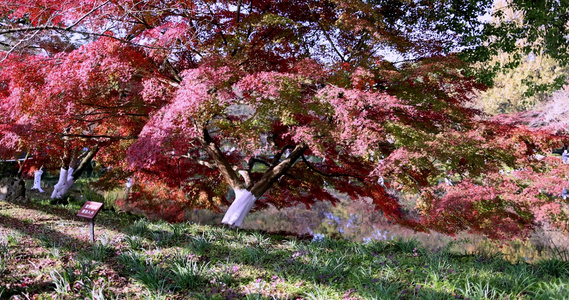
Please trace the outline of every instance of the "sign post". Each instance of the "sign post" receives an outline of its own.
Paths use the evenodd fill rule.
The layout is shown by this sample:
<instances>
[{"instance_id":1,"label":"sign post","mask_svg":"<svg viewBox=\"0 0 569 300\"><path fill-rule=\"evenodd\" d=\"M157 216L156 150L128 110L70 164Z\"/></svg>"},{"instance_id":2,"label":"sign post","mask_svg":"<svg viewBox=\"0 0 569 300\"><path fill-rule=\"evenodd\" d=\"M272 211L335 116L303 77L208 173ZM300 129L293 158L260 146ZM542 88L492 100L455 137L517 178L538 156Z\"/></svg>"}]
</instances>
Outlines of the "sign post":
<instances>
[{"instance_id":1,"label":"sign post","mask_svg":"<svg viewBox=\"0 0 569 300\"><path fill-rule=\"evenodd\" d=\"M94 231L94 220L96 216L102 207L104 203L97 202L87 201L78 212L77 216L89 219L90 223L90 235L91 241L93 244L95 240Z\"/></svg>"}]
</instances>

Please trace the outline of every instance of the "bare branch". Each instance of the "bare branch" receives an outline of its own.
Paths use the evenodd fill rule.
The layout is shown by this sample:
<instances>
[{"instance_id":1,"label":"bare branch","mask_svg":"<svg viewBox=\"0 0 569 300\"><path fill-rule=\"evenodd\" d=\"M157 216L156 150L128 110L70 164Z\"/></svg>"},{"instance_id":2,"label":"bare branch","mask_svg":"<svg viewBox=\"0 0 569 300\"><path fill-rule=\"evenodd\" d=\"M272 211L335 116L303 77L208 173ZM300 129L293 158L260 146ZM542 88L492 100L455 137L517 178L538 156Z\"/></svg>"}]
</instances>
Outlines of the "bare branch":
<instances>
[{"instance_id":1,"label":"bare branch","mask_svg":"<svg viewBox=\"0 0 569 300\"><path fill-rule=\"evenodd\" d=\"M50 26L46 25L44 26L36 26L17 28L12 28L8 29L0 30L0 35L4 35L13 33L32 32L51 31L62 32L66 32L80 34L89 36L104 37L110 38L121 42L139 47L158 50L171 50L176 48L170 47L161 47L139 44L123 38L117 37L113 35L109 34L92 32L79 30L69 29L67 27L57 26Z\"/></svg>"},{"instance_id":2,"label":"bare branch","mask_svg":"<svg viewBox=\"0 0 569 300\"><path fill-rule=\"evenodd\" d=\"M208 3L207 6L209 11L212 16L212 24L214 24L217 28L218 26L219 32L223 40L225 45L228 46L228 42L222 30L221 29L221 25L215 20L215 16L209 5Z\"/></svg>"},{"instance_id":3,"label":"bare branch","mask_svg":"<svg viewBox=\"0 0 569 300\"><path fill-rule=\"evenodd\" d=\"M72 24L66 27L66 30L68 30L74 27L90 15L111 1L108 0L95 7L91 10L85 14L80 18Z\"/></svg>"},{"instance_id":4,"label":"bare branch","mask_svg":"<svg viewBox=\"0 0 569 300\"><path fill-rule=\"evenodd\" d=\"M0 61L1 62L2 62L8 58L9 54L10 54L19 46L25 41L27 41L33 39L38 33L39 32L34 32L32 35L25 39L22 39L20 40L7 51L5 55Z\"/></svg>"},{"instance_id":5,"label":"bare branch","mask_svg":"<svg viewBox=\"0 0 569 300\"><path fill-rule=\"evenodd\" d=\"M328 41L331 45L333 49L341 59L343 61L341 62L346 62L346 60L343 54L341 53L332 40L332 39L319 21L318 24L321 30Z\"/></svg>"}]
</instances>

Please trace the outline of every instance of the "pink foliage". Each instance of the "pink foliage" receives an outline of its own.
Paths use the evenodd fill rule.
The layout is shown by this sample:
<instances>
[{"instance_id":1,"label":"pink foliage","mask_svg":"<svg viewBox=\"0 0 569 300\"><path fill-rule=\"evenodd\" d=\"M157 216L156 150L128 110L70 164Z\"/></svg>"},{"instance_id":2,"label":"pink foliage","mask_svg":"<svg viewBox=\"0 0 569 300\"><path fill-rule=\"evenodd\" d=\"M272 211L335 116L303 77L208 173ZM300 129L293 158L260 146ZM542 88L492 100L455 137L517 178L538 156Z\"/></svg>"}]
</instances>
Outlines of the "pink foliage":
<instances>
[{"instance_id":1,"label":"pink foliage","mask_svg":"<svg viewBox=\"0 0 569 300\"><path fill-rule=\"evenodd\" d=\"M126 177L136 177L132 196L120 205L174 221L182 220L187 209L206 207L221 211L229 203L228 190L259 187L256 209L272 205L280 208L300 204L310 207L316 200L337 201L330 188L356 199L368 198L393 221L421 230L433 229L453 234L466 229L496 238L524 236L541 222L567 229L567 204L559 196L569 177L569 169L554 157L537 158L568 142L563 107L568 89L556 92L547 111L557 114L534 113L489 119L471 106L472 94L483 86L463 72L468 66L457 57L443 52L448 32L428 36L414 30L423 26L422 18L412 21L413 14L424 14L413 5L405 6L410 12L404 23L395 15L391 21L378 7L365 1L253 1L248 3L162 0L132 1L20 0L0 3L0 14L6 17L4 27L24 44L0 62L0 155L4 158L27 150L49 169L57 169L63 158L84 148L99 148L96 159L111 169L103 180L123 182ZM376 51L386 47L417 56L411 63L390 64ZM417 195L416 207L403 207L404 195Z\"/></svg>"}]
</instances>

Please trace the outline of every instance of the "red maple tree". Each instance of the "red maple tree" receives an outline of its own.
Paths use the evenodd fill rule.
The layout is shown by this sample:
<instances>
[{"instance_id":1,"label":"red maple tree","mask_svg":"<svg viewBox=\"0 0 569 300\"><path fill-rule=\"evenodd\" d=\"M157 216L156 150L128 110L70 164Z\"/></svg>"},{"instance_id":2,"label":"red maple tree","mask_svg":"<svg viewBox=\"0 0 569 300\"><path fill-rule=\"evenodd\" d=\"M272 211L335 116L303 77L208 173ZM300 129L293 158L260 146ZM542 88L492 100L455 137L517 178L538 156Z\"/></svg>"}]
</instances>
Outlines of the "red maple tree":
<instances>
[{"instance_id":1,"label":"red maple tree","mask_svg":"<svg viewBox=\"0 0 569 300\"><path fill-rule=\"evenodd\" d=\"M68 167L72 151L90 153L119 174L135 177L136 184L127 204L174 221L183 219L186 208L206 207L218 210L231 203L222 222L237 227L254 204L258 208L274 205L278 208L302 203L308 206L319 200L336 201L331 188L357 199L367 197L392 220L423 230L434 229L452 234L462 230L480 232L496 238L524 235L541 221L566 227L565 204L557 195L565 170L554 158L539 159L535 157L564 142L565 137L498 120L490 120L470 106L475 89L484 88L464 72L469 67L450 52L466 38L468 25L476 27L481 4L489 6L491 1L463 1L459 4L442 1L174 1L47 1L31 0L0 4L0 12L7 19L0 33L12 42L0 66L3 143L5 148L41 151L48 161L63 158ZM420 195L416 208L403 207L395 191ZM400 63L388 62L382 55L390 51L404 58ZM455 185L438 184L445 179Z\"/></svg>"}]
</instances>

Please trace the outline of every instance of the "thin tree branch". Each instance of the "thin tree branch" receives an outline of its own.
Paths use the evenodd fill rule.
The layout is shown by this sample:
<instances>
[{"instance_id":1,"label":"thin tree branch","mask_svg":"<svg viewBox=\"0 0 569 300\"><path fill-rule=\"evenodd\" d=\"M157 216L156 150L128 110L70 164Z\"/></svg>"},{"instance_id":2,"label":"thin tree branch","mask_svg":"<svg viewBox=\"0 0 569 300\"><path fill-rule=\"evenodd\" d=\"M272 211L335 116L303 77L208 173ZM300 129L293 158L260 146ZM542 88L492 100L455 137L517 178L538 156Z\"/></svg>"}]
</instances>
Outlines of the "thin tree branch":
<instances>
[{"instance_id":1,"label":"thin tree branch","mask_svg":"<svg viewBox=\"0 0 569 300\"><path fill-rule=\"evenodd\" d=\"M214 24L219 30L219 32L224 42L225 46L228 46L228 42L222 30L221 31L221 26L215 19L215 15L211 9L210 5L208 3L207 5L208 9L212 17L212 24Z\"/></svg>"},{"instance_id":2,"label":"thin tree branch","mask_svg":"<svg viewBox=\"0 0 569 300\"><path fill-rule=\"evenodd\" d=\"M327 174L317 169L309 162L308 161L304 155L302 155L302 159L305 164L313 171L318 174L325 177L351 177L356 178L361 180L364 176L351 174L345 173L341 173Z\"/></svg>"},{"instance_id":3,"label":"thin tree branch","mask_svg":"<svg viewBox=\"0 0 569 300\"><path fill-rule=\"evenodd\" d=\"M80 18L72 24L66 27L67 31L68 30L76 26L77 25L87 17L94 12L105 5L111 1L107 0L98 6L95 7Z\"/></svg>"},{"instance_id":4,"label":"thin tree branch","mask_svg":"<svg viewBox=\"0 0 569 300\"><path fill-rule=\"evenodd\" d=\"M15 28L0 30L0 35L11 34L9 33L32 32L50 31L65 32L74 33L91 36L104 37L110 38L121 42L139 47L158 50L171 50L175 48L169 47L159 47L140 44L133 42L132 41L109 34L84 31L71 29L67 29L67 27L57 26L50 26L46 25L44 26L36 26L19 28Z\"/></svg>"},{"instance_id":5,"label":"thin tree branch","mask_svg":"<svg viewBox=\"0 0 569 300\"><path fill-rule=\"evenodd\" d=\"M2 62L8 58L9 54L10 54L20 45L25 41L27 41L33 39L38 33L39 32L34 32L33 34L25 39L21 39L7 51L3 58L0 61L1 62ZM0 34L1 36L1 32Z\"/></svg>"},{"instance_id":6,"label":"thin tree branch","mask_svg":"<svg viewBox=\"0 0 569 300\"><path fill-rule=\"evenodd\" d=\"M364 39L367 39L367 32L364 32L357 43L355 47L353 47L353 51L350 52L347 60L349 61L363 48L364 44L365 46ZM371 53L370 55L372 55Z\"/></svg>"},{"instance_id":7,"label":"thin tree branch","mask_svg":"<svg viewBox=\"0 0 569 300\"><path fill-rule=\"evenodd\" d=\"M281 158L285 151L294 149L294 146L290 145L286 145L286 146L282 148L280 152L276 154L270 166L271 167L272 167L276 166L279 162Z\"/></svg>"},{"instance_id":8,"label":"thin tree branch","mask_svg":"<svg viewBox=\"0 0 569 300\"><path fill-rule=\"evenodd\" d=\"M122 6L117 3L115 3L117 6L129 16L136 20L139 24L143 24L146 28L150 29L152 27L146 21L138 17L130 11L129 11ZM145 12L140 10L139 10L138 12ZM134 23L133 21L132 23Z\"/></svg>"},{"instance_id":9,"label":"thin tree branch","mask_svg":"<svg viewBox=\"0 0 569 300\"><path fill-rule=\"evenodd\" d=\"M64 133L60 135L64 137L79 138L105 138L117 140L131 140L136 139L139 137L137 136L118 136L102 135L98 135L78 134L66 134Z\"/></svg>"},{"instance_id":10,"label":"thin tree branch","mask_svg":"<svg viewBox=\"0 0 569 300\"><path fill-rule=\"evenodd\" d=\"M344 56L335 45L331 38L320 22L318 22L318 25L326 38L331 45L333 49L338 55L341 58L342 62L347 62Z\"/></svg>"}]
</instances>

